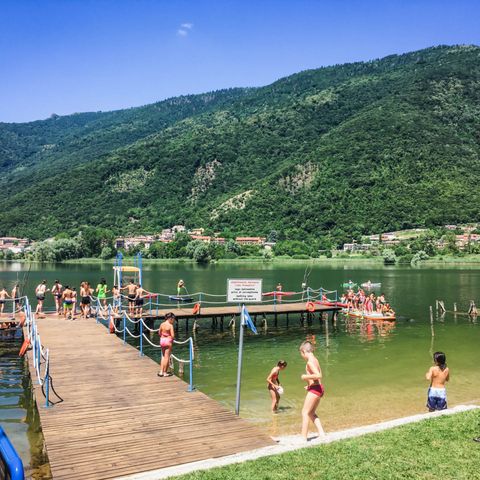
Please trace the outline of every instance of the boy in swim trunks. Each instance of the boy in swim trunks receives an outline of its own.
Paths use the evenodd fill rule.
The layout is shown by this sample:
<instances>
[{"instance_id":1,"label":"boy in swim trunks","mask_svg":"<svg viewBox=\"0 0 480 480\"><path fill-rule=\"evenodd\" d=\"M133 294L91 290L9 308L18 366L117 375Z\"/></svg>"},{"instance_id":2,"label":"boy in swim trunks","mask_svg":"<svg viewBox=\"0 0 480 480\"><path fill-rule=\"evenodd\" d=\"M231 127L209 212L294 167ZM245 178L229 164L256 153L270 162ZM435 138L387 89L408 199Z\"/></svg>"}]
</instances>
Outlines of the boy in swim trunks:
<instances>
[{"instance_id":1,"label":"boy in swim trunks","mask_svg":"<svg viewBox=\"0 0 480 480\"><path fill-rule=\"evenodd\" d=\"M65 289L62 294L63 306L63 310L64 316L68 319L72 319L72 312L74 303L74 299L73 290L70 289L69 286L65 286Z\"/></svg>"},{"instance_id":2,"label":"boy in swim trunks","mask_svg":"<svg viewBox=\"0 0 480 480\"><path fill-rule=\"evenodd\" d=\"M127 286L120 289L121 290L127 290L128 305L129 309L129 315L134 317L135 311L136 295L137 285L135 285L134 281L130 279L130 283Z\"/></svg>"},{"instance_id":3,"label":"boy in swim trunks","mask_svg":"<svg viewBox=\"0 0 480 480\"><path fill-rule=\"evenodd\" d=\"M426 374L426 378L430 383L427 400L427 407L430 412L447 409L447 400L445 384L449 379L449 369L446 364L446 355L442 352L435 352L433 356L434 366L431 367Z\"/></svg>"},{"instance_id":4,"label":"boy in swim trunks","mask_svg":"<svg viewBox=\"0 0 480 480\"><path fill-rule=\"evenodd\" d=\"M50 290L48 288L47 290L46 280L43 280L36 288L35 290L35 294L38 302L37 305L35 313L38 314L42 314L43 312L43 306L45 298L45 294Z\"/></svg>"},{"instance_id":5,"label":"boy in swim trunks","mask_svg":"<svg viewBox=\"0 0 480 480\"><path fill-rule=\"evenodd\" d=\"M144 298L144 294L151 294L151 292L149 292L142 288L141 284L138 284L136 289L135 304L135 314L140 318L142 317L143 313Z\"/></svg>"},{"instance_id":6,"label":"boy in swim trunks","mask_svg":"<svg viewBox=\"0 0 480 480\"><path fill-rule=\"evenodd\" d=\"M5 305L5 301L9 296L7 291L5 287L1 287L3 288L0 291L0 315L3 314Z\"/></svg>"},{"instance_id":7,"label":"boy in swim trunks","mask_svg":"<svg viewBox=\"0 0 480 480\"><path fill-rule=\"evenodd\" d=\"M62 309L62 295L63 287L60 283L59 280L55 280L54 286L52 287L51 292L54 297L56 309L56 313L60 316Z\"/></svg>"}]
</instances>

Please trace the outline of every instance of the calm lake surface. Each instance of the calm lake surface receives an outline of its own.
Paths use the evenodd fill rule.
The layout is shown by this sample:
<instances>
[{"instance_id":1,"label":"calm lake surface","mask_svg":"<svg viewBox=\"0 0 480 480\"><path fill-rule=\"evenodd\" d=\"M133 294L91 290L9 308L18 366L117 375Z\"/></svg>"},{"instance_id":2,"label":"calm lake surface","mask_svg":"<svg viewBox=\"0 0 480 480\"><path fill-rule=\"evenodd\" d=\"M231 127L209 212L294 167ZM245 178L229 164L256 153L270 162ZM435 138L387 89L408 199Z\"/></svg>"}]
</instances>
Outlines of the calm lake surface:
<instances>
[{"instance_id":1,"label":"calm lake surface","mask_svg":"<svg viewBox=\"0 0 480 480\"><path fill-rule=\"evenodd\" d=\"M322 400L318 412L327 431L384 420L425 411L427 383L423 376L431 364L431 354L437 350L445 351L451 372L448 394L449 405L480 402L480 328L476 321L465 315L449 313L430 322L429 308L438 299L444 300L448 310L453 310L453 302L457 303L459 312L466 311L470 300L479 303L480 269L467 267L385 267L374 263L318 264L297 263L200 265L185 264L153 264L144 266L143 285L149 291L173 294L179 278L185 279L189 292L203 291L214 294L225 294L227 278L264 278L264 291L273 290L280 281L285 291L299 291L306 272L311 288L340 289L341 284L351 279L359 283L369 280L382 283L382 290L398 314L395 325L356 321L340 315L335 325L320 322L317 314L311 325L302 325L298 316L291 315L288 327L281 316L276 327L271 316L266 330L259 327L259 335L248 333L245 338L241 414L273 435L299 433L300 415L305 393L300 377L304 371L304 363L298 352L298 345L307 338L314 338L323 371L326 394ZM0 341L1 361L0 418L27 464L40 465L43 459L39 452L39 437L35 411L30 399L26 368L17 356L19 340ZM180 324L179 339L194 335L195 348L194 385L200 390L233 410L235 399L238 331L229 330L227 317L224 330L212 329L210 320L201 320L199 330L194 334L185 332L184 321ZM81 281L86 280L95 285L103 275L111 285L113 277L112 264L68 265L31 265L0 262L0 281L8 287L18 279L35 305L33 292L36 285L45 278L51 287L55 279L78 288ZM270 402L265 380L270 370L280 358L286 360L289 367L279 376L285 392L281 400L279 414L270 413ZM176 355L187 359L187 348L177 347ZM151 347L144 351L158 360L158 351ZM53 301L49 295L46 307L53 307ZM159 343L156 334L151 340Z\"/></svg>"}]
</instances>

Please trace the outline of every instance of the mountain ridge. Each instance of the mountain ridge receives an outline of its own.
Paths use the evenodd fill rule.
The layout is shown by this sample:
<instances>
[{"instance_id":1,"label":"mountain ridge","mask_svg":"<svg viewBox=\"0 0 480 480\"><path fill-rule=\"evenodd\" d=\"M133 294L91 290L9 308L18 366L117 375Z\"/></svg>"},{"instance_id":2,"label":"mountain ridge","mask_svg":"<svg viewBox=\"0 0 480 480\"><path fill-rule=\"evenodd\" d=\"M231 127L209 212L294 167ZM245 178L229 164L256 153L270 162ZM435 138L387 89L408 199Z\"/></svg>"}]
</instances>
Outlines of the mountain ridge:
<instances>
[{"instance_id":1,"label":"mountain ridge","mask_svg":"<svg viewBox=\"0 0 480 480\"><path fill-rule=\"evenodd\" d=\"M40 238L64 231L76 232L86 224L112 229L115 233L153 231L178 223L240 233L265 234L275 229L287 238L301 239L310 236L329 236L338 240L374 230L386 230L478 219L477 196L468 187L478 173L479 141L476 131L479 120L479 48L474 46L442 46L379 59L300 72L263 87L227 90L188 97L187 106L161 103L113 112L116 120L98 120L101 128L79 131L83 127L67 125L71 118L61 117L67 131L41 131L47 125L36 122L34 141L24 133L32 129L31 124L16 124L16 134L26 136L8 160L5 138L12 129L11 124L0 124L0 165L7 165L0 184L0 199L5 208L0 215L0 234L15 234ZM40 151L40 141L56 139L61 147ZM41 211L41 217L29 218L33 206ZM230 201L238 196L240 208ZM412 190L408 196L400 186ZM242 194L252 192L243 202ZM152 114L159 107L160 115Z\"/></svg>"}]
</instances>

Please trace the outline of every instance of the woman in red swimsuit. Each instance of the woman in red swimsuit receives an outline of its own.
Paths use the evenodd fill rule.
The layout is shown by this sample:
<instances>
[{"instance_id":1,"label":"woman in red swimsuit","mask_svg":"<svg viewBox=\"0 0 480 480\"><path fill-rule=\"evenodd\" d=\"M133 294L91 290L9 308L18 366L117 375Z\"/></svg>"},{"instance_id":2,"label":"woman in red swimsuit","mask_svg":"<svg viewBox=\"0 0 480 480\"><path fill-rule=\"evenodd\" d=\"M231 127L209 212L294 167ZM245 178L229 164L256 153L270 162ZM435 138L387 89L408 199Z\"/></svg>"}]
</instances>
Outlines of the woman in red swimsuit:
<instances>
[{"instance_id":1,"label":"woman in red swimsuit","mask_svg":"<svg viewBox=\"0 0 480 480\"><path fill-rule=\"evenodd\" d=\"M162 352L162 358L160 364L160 370L157 375L161 377L167 377L173 374L168 371L170 362L170 358L173 346L174 337L175 337L174 323L176 318L173 313L170 312L165 315L165 321L161 324L159 329L160 343L161 348Z\"/></svg>"},{"instance_id":2,"label":"woman in red swimsuit","mask_svg":"<svg viewBox=\"0 0 480 480\"><path fill-rule=\"evenodd\" d=\"M278 405L280 398L280 394L283 390L281 387L279 379L279 372L285 369L287 365L287 361L280 360L277 364L271 371L269 375L266 380L267 382L267 388L270 394L272 402L272 412L276 412L278 409Z\"/></svg>"},{"instance_id":3,"label":"woman in red swimsuit","mask_svg":"<svg viewBox=\"0 0 480 480\"><path fill-rule=\"evenodd\" d=\"M321 383L322 377L322 371L318 360L314 354L314 348L311 342L305 340L300 347L300 354L306 362L306 374L302 375L301 379L307 382L306 388L307 392L302 411L302 436L308 441L308 431L309 421L311 420L317 429L319 438L325 435L325 434L319 418L316 413L316 410L324 393L324 389Z\"/></svg>"}]
</instances>

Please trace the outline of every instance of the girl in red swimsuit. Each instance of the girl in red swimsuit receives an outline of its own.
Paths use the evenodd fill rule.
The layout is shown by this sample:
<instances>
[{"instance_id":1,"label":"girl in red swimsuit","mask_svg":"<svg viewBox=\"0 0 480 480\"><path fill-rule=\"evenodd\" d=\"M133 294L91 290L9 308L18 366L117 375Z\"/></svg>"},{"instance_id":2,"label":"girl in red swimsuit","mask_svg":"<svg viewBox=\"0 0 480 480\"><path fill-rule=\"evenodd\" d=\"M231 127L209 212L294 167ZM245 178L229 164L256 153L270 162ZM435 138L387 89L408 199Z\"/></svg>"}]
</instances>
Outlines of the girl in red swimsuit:
<instances>
[{"instance_id":1,"label":"girl in red swimsuit","mask_svg":"<svg viewBox=\"0 0 480 480\"><path fill-rule=\"evenodd\" d=\"M277 364L271 371L269 375L266 380L268 389L271 397L272 403L272 412L276 412L278 409L279 400L280 400L281 387L279 379L279 372L285 369L287 365L287 361L280 360Z\"/></svg>"},{"instance_id":2,"label":"girl in red swimsuit","mask_svg":"<svg viewBox=\"0 0 480 480\"><path fill-rule=\"evenodd\" d=\"M157 375L161 377L167 377L173 375L168 370L169 368L170 358L173 346L174 337L175 337L174 323L176 318L174 314L170 312L165 315L165 321L161 324L159 329L160 343L161 348L162 352L162 358L160 364L160 370Z\"/></svg>"},{"instance_id":3,"label":"girl in red swimsuit","mask_svg":"<svg viewBox=\"0 0 480 480\"><path fill-rule=\"evenodd\" d=\"M302 436L308 441L308 431L309 421L311 420L317 429L319 438L325 435L325 434L319 418L316 413L316 410L324 393L324 389L321 383L322 377L321 367L318 360L314 354L314 348L311 342L305 340L300 347L300 354L306 362L306 374L302 375L301 379L307 382L306 388L307 392L302 411Z\"/></svg>"}]
</instances>

